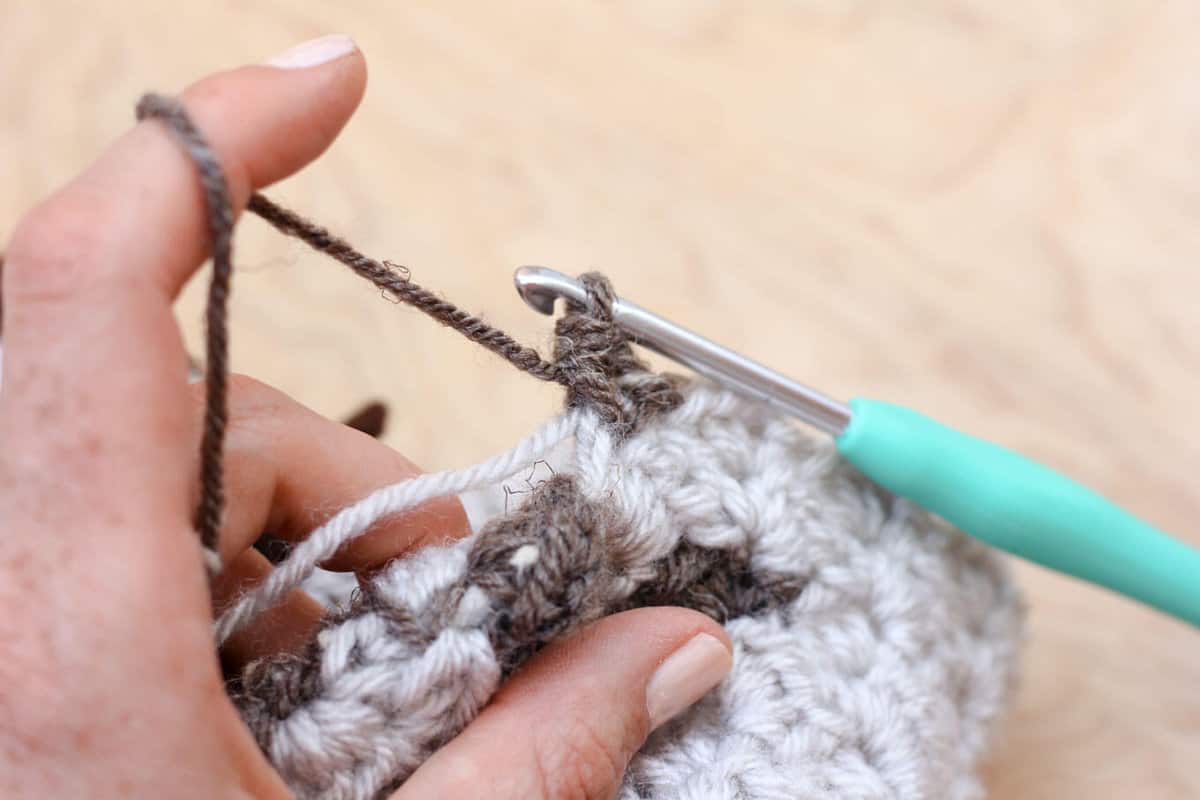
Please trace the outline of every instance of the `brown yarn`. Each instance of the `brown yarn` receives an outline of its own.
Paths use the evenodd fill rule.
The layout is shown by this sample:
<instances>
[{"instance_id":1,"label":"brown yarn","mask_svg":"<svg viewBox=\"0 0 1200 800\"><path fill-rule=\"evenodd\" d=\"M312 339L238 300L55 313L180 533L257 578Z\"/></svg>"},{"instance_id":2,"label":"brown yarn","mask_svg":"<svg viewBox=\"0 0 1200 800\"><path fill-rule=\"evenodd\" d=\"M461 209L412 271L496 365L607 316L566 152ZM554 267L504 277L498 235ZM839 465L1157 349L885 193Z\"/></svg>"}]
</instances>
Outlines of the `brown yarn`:
<instances>
[{"instance_id":1,"label":"brown yarn","mask_svg":"<svg viewBox=\"0 0 1200 800\"><path fill-rule=\"evenodd\" d=\"M568 301L568 312L556 324L555 362L568 377L568 405L588 405L597 409L604 420L624 433L632 432L645 418L675 408L683 399L670 378L651 372L634 353L627 335L614 323L612 306L616 297L608 278L595 272L579 276L588 294L587 305Z\"/></svg>"},{"instance_id":2,"label":"brown yarn","mask_svg":"<svg viewBox=\"0 0 1200 800\"><path fill-rule=\"evenodd\" d=\"M228 413L228 348L227 309L232 269L232 239L234 215L225 176L212 150L181 104L176 99L148 93L138 102L136 111L139 121L153 116L167 123L196 165L204 195L213 263L205 316L207 354L204 420L201 447L201 496L195 519L195 524L201 543L211 554L215 553L225 502L222 460ZM209 564L215 566L217 562L210 557Z\"/></svg>"},{"instance_id":3,"label":"brown yarn","mask_svg":"<svg viewBox=\"0 0 1200 800\"><path fill-rule=\"evenodd\" d=\"M508 335L411 281L400 269L364 255L347 242L312 222L256 193L250 199L248 208L284 234L298 238L316 250L336 259L398 300L419 310L500 356L521 370L545 381L562 382L566 379L558 367L543 360L536 350L518 343Z\"/></svg>"},{"instance_id":4,"label":"brown yarn","mask_svg":"<svg viewBox=\"0 0 1200 800\"><path fill-rule=\"evenodd\" d=\"M376 616L385 632L378 636L403 642L415 652L427 648L441 633L454 626L465 591L483 589L493 610L483 627L504 676L511 674L544 646L601 617L624 610L653 605L681 605L699 610L722 623L790 603L806 588L806 579L754 569L748 554L724 549L711 549L684 542L640 573L635 586L628 586L627 558L619 542L628 541L627 522L608 508L582 495L572 476L559 475L538 485L524 506L485 525L470 546L465 572L444 590L434 593L419 611L388 599L373 582L365 582L349 607L332 612L324 624L329 630L357 617ZM243 718L265 752L270 752L274 723L321 696L326 687L320 643L312 639L301 654L278 653L249 664L232 690ZM440 737L419 743L426 758L462 727L450 722ZM531 547L539 554L531 565L519 565L514 556ZM379 797L388 796L408 775L402 772ZM351 651L346 657L352 662L373 658L369 653Z\"/></svg>"},{"instance_id":5,"label":"brown yarn","mask_svg":"<svg viewBox=\"0 0 1200 800\"><path fill-rule=\"evenodd\" d=\"M627 337L616 327L610 311L614 295L606 279L596 274L582 276L589 293L589 304L572 303L558 325L554 364L543 359L535 349L520 344L507 334L411 281L405 268L368 257L331 232L255 192L246 207L284 233L341 262L397 300L411 306L498 355L523 372L567 387L569 404L587 404L600 410L603 418L623 434L634 429L642 418L676 406L681 398L669 379L650 373L634 356ZM226 424L229 363L227 309L232 269L232 236L235 218L228 188L219 161L181 102L172 97L146 93L137 104L137 119L157 118L167 124L197 168L203 190L214 266L206 305L206 386L203 436L201 446L201 498L196 514L196 526L212 567L217 568L215 552L225 502L222 461Z\"/></svg>"},{"instance_id":6,"label":"brown yarn","mask_svg":"<svg viewBox=\"0 0 1200 800\"><path fill-rule=\"evenodd\" d=\"M345 425L375 438L380 438L383 434L387 423L388 411L386 405L379 401L372 401L364 406L343 421Z\"/></svg>"}]
</instances>

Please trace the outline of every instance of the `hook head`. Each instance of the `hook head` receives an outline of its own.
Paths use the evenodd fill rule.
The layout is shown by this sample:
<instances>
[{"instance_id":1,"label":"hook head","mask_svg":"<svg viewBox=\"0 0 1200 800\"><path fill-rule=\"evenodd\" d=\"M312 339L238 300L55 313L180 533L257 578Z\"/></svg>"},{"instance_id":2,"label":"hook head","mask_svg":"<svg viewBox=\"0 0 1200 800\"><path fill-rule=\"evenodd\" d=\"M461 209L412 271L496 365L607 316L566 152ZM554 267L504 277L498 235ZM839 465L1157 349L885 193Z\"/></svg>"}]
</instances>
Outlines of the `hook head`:
<instances>
[{"instance_id":1,"label":"hook head","mask_svg":"<svg viewBox=\"0 0 1200 800\"><path fill-rule=\"evenodd\" d=\"M545 315L553 315L555 302L560 297L586 303L587 294L585 289L577 280L555 270L537 266L524 266L517 269L514 274L514 283L518 293L528 306Z\"/></svg>"}]
</instances>

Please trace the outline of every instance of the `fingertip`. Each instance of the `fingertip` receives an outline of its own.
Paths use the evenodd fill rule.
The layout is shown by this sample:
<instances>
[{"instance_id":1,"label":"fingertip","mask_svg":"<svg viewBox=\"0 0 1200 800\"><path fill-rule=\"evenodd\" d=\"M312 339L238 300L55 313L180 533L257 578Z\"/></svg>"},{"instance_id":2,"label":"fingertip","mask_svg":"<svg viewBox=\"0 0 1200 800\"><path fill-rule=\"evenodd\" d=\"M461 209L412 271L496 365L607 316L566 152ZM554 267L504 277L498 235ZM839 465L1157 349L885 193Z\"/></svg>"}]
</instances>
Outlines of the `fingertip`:
<instances>
[{"instance_id":1,"label":"fingertip","mask_svg":"<svg viewBox=\"0 0 1200 800\"><path fill-rule=\"evenodd\" d=\"M355 45L338 56L306 67L283 67L266 64L249 65L201 79L184 90L180 96L200 128L208 135L228 174L239 208L251 192L285 178L321 155L338 135L361 102L365 92L367 73L365 57ZM229 120L261 120L261 124L229 124Z\"/></svg>"},{"instance_id":2,"label":"fingertip","mask_svg":"<svg viewBox=\"0 0 1200 800\"><path fill-rule=\"evenodd\" d=\"M306 69L332 62L357 51L357 45L350 36L343 34L330 34L309 40L293 46L266 61L264 65L286 69Z\"/></svg>"},{"instance_id":3,"label":"fingertip","mask_svg":"<svg viewBox=\"0 0 1200 800\"><path fill-rule=\"evenodd\" d=\"M573 681L562 681L559 687L548 685L546 678L589 673L591 685L603 691L605 687L646 687L675 653L700 637L723 648L731 661L732 643L721 625L706 615L690 609L663 606L635 609L608 616L586 627L567 638L552 644L516 673L502 691L502 695L536 694L550 704L568 701L576 691ZM560 699L552 695L560 688L564 694Z\"/></svg>"},{"instance_id":4,"label":"fingertip","mask_svg":"<svg viewBox=\"0 0 1200 800\"><path fill-rule=\"evenodd\" d=\"M725 678L732 666L732 652L727 642L707 632L696 634L669 655L656 669L647 683L645 689L646 707L650 728L655 730L691 706Z\"/></svg>"},{"instance_id":5,"label":"fingertip","mask_svg":"<svg viewBox=\"0 0 1200 800\"><path fill-rule=\"evenodd\" d=\"M732 653L732 643L727 633L719 623L705 614L691 609L671 606L654 606L630 610L601 619L583 633L611 639L615 647L641 643L641 649L651 648L666 655L698 635L705 634L715 639Z\"/></svg>"},{"instance_id":6,"label":"fingertip","mask_svg":"<svg viewBox=\"0 0 1200 800\"><path fill-rule=\"evenodd\" d=\"M733 646L727 632L713 619L697 611L676 607L649 607L625 612L600 621L595 627L596 635L609 640L603 648L605 652L629 654L635 647L643 652L646 657L623 677L627 683L643 688L648 731L656 729L694 704L725 678L732 668Z\"/></svg>"},{"instance_id":7,"label":"fingertip","mask_svg":"<svg viewBox=\"0 0 1200 800\"><path fill-rule=\"evenodd\" d=\"M230 673L236 674L248 663L259 658L282 653L298 653L315 634L326 611L324 606L302 589L296 589L289 594L281 604L267 611L247 628L231 636L221 648L221 662ZM266 580L273 568L268 559L256 550L251 549L243 552L231 561L212 583L214 616L218 617L247 589Z\"/></svg>"},{"instance_id":8,"label":"fingertip","mask_svg":"<svg viewBox=\"0 0 1200 800\"><path fill-rule=\"evenodd\" d=\"M652 607L623 612L603 619L550 646L533 658L510 679L479 718L421 767L391 800L435 796L460 796L483 775L500 776L490 795L498 800L513 798L600 797L615 795L627 763L651 731L699 701L728 674L732 664L732 647L728 636L715 621L695 611L672 607Z\"/></svg>"},{"instance_id":9,"label":"fingertip","mask_svg":"<svg viewBox=\"0 0 1200 800\"><path fill-rule=\"evenodd\" d=\"M83 259L68 253L86 278L109 281L119 273L153 281L174 295L203 259L208 249L208 229L194 164L161 120L145 119L110 147L93 165L27 217L20 226L50 230L31 244L40 247L56 240L53 231L78 227L94 242ZM331 145L362 100L366 85L366 60L356 45L336 57L298 69L257 64L212 74L192 84L179 97L221 166L235 212L240 212L253 192L295 173L322 154ZM67 274L68 283L74 285L75 272Z\"/></svg>"}]
</instances>

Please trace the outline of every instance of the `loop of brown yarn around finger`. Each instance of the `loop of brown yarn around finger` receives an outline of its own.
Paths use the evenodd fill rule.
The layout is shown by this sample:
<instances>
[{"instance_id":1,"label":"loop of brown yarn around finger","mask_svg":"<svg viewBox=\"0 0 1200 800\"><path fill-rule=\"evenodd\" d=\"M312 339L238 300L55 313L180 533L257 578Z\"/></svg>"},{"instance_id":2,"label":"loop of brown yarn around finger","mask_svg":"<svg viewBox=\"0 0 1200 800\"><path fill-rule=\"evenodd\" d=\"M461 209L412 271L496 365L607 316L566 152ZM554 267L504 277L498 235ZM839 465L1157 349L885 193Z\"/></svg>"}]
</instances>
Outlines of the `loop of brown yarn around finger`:
<instances>
[{"instance_id":1,"label":"loop of brown yarn around finger","mask_svg":"<svg viewBox=\"0 0 1200 800\"><path fill-rule=\"evenodd\" d=\"M177 99L148 93L138 103L136 113L139 120L154 118L164 121L184 147L196 167L203 191L213 265L205 314L206 342L205 405L201 449L200 501L195 517L195 525L211 571L220 571L220 562L216 552L225 500L222 456L228 413L228 349L227 310L232 270L232 243L234 213L225 176L210 146Z\"/></svg>"}]
</instances>

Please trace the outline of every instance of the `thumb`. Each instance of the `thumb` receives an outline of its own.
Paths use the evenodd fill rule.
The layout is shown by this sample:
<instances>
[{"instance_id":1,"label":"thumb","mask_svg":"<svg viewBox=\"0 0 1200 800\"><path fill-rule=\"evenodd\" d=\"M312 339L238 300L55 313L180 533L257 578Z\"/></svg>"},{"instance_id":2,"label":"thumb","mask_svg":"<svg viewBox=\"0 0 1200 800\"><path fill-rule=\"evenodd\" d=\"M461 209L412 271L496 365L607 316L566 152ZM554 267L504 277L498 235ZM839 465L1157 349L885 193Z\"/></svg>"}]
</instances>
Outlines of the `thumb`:
<instances>
[{"instance_id":1,"label":"thumb","mask_svg":"<svg viewBox=\"0 0 1200 800\"><path fill-rule=\"evenodd\" d=\"M630 757L644 742L649 733L702 697L728 674L732 661L730 640L717 623L699 613L676 608L645 608L610 616L547 648L513 676L476 720L419 768L390 800L414 800L431 797L488 797L494 800L555 800L614 797Z\"/></svg>"}]
</instances>

